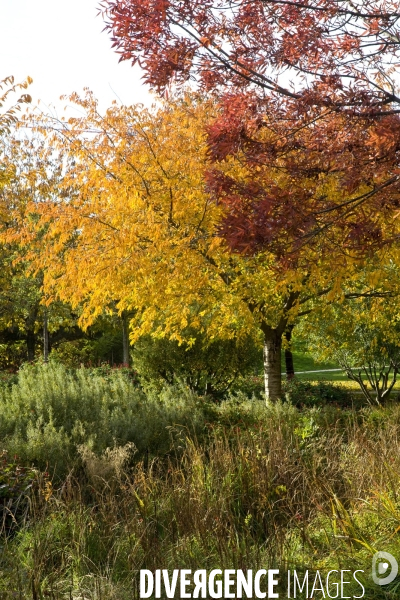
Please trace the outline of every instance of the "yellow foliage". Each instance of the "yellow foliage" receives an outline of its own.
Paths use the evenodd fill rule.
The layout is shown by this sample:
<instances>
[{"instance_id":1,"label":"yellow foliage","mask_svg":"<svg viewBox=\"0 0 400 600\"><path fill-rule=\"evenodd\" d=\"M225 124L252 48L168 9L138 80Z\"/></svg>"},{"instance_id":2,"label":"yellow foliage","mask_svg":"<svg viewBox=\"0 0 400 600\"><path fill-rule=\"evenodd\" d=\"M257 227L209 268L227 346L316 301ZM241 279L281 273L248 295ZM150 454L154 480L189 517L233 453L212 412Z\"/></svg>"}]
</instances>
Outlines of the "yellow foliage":
<instances>
[{"instance_id":1,"label":"yellow foliage","mask_svg":"<svg viewBox=\"0 0 400 600\"><path fill-rule=\"evenodd\" d=\"M36 244L30 256L33 266L44 271L44 285L49 301L57 297L82 308L81 324L87 326L105 310L126 311L133 316L132 341L145 333L182 340L182 333L188 326L206 330L209 338L259 331L260 322L272 327L293 322L300 311L312 309L317 299L326 295L328 302L341 297L344 283L357 279L358 263L340 252L328 261L320 259L317 250L305 247L300 260L293 268L282 269L273 253L261 252L253 256L243 256L230 252L218 233L224 209L207 193L204 177L209 161L205 127L217 114L212 101L187 95L183 100L170 100L148 110L139 105L129 107L113 105L102 117L90 92L83 99L75 94L71 97L83 115L57 124L49 118L41 122L39 130L46 134L47 160L64 175L56 188L39 202L32 202L11 236L23 243ZM239 158L225 162L226 172L234 169L236 178L249 177ZM318 194L327 186L335 187L334 176L319 182ZM277 186L292 185L277 173L270 175Z\"/></svg>"}]
</instances>

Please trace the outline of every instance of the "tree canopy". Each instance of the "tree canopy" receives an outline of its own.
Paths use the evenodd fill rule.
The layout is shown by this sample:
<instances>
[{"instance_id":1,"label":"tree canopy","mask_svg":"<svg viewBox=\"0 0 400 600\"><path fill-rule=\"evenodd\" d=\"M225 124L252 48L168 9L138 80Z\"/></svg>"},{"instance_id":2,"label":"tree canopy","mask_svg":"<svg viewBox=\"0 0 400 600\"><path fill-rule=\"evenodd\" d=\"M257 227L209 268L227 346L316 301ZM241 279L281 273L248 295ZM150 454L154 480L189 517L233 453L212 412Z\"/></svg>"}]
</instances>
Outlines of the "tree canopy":
<instances>
[{"instance_id":1,"label":"tree canopy","mask_svg":"<svg viewBox=\"0 0 400 600\"><path fill-rule=\"evenodd\" d=\"M85 97L72 96L85 115L55 124L50 118L41 124L52 161L56 151L62 177L57 178L53 193L29 203L22 218L17 217L9 239L28 245L28 256L34 268L43 270L44 287L49 301L61 299L81 309L81 324L89 325L104 311L131 315L131 341L145 334L191 342L193 331L206 332L210 341L220 338L240 339L250 333L264 344L266 390L269 397L280 397L282 336L298 317L312 309L312 301L320 297L330 301L341 296L343 280L350 287L357 277L359 260L332 243L325 252L320 245L303 244L293 256L283 254L279 241L252 251L238 252L226 242L226 203L219 201L205 176L212 168L205 128L219 117L219 109L214 101L194 95L171 99L150 110L139 107L111 107L104 116L99 114L95 100L90 93ZM259 178L267 179L275 194L295 193L301 188L311 195L328 190L339 197L337 178L329 174L318 182L306 177L294 181L286 172L273 165L259 170ZM254 184L252 171L238 152L221 162L221 172L226 181L234 177L243 188ZM362 292L377 288L368 282Z\"/></svg>"},{"instance_id":2,"label":"tree canopy","mask_svg":"<svg viewBox=\"0 0 400 600\"><path fill-rule=\"evenodd\" d=\"M103 0L102 11L115 48L123 59L139 64L144 71L144 80L159 91L193 80L201 89L214 94L224 107L219 118L209 130L209 141L215 163L210 175L210 186L227 207L224 235L231 247L241 251L269 248L271 244L281 244L290 255L305 243L325 245L331 235L331 243L361 254L393 240L393 229L378 219L382 214L391 215L398 207L399 181L399 99L396 77L400 48L398 32L400 3L380 0L357 2L322 0L253 0L218 0L181 2L177 0ZM252 171L252 183L244 187L233 177L228 180L221 174L220 161L238 151ZM286 172L294 186L284 193L273 186L262 172L272 166ZM313 193L299 184L306 176L317 183L328 176L337 180L333 192Z\"/></svg>"},{"instance_id":3,"label":"tree canopy","mask_svg":"<svg viewBox=\"0 0 400 600\"><path fill-rule=\"evenodd\" d=\"M400 2L384 0L351 1L333 0L205 0L189 0L183 3L178 0L104 0L101 4L107 27L112 36L113 46L123 59L139 64L145 72L145 80L161 91L173 81L181 83L193 78L205 89L257 89L261 95L275 94L289 104L319 105L322 109L333 106L337 111L352 111L358 114L390 112L390 104L399 102L393 77L399 56L398 24L400 17Z\"/></svg>"}]
</instances>

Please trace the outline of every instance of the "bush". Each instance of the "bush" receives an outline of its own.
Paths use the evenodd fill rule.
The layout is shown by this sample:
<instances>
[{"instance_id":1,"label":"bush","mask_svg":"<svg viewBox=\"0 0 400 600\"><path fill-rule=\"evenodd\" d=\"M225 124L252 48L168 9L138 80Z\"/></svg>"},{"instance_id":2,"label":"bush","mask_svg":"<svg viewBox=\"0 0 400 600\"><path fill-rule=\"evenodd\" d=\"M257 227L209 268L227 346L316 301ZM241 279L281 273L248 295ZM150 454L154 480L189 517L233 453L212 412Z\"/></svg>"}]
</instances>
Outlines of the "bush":
<instances>
[{"instance_id":1,"label":"bush","mask_svg":"<svg viewBox=\"0 0 400 600\"><path fill-rule=\"evenodd\" d=\"M132 354L134 367L138 374L142 384L147 389L153 389L160 390L166 383L170 385L182 380L193 391L202 395L211 395L220 398L224 395L240 375L244 375L253 369L261 360L262 353L255 341L250 337L238 340L215 340L210 342L196 332L196 340L191 347L184 344L179 345L177 341L165 339L155 339L149 336L141 338L136 344Z\"/></svg>"},{"instance_id":2,"label":"bush","mask_svg":"<svg viewBox=\"0 0 400 600\"><path fill-rule=\"evenodd\" d=\"M52 350L52 360L57 360L66 366L78 368L82 365L97 365L107 361L112 364L122 364L122 337L119 333L107 332L96 337L84 337L74 340L64 340L58 343L56 347Z\"/></svg>"},{"instance_id":3,"label":"bush","mask_svg":"<svg viewBox=\"0 0 400 600\"><path fill-rule=\"evenodd\" d=\"M350 391L338 385L321 381L315 382L303 381L295 377L289 380L285 378L282 383L283 397L294 405L300 408L308 406L322 406L326 404L330 404L342 407L352 407L354 404L354 400ZM244 395L246 398L264 399L264 380L262 376L248 375L237 380L232 388L232 394L240 397Z\"/></svg>"},{"instance_id":4,"label":"bush","mask_svg":"<svg viewBox=\"0 0 400 600\"><path fill-rule=\"evenodd\" d=\"M204 418L200 400L186 388L177 386L163 390L157 395L145 394L127 374L125 370L98 369L92 370L83 368L67 370L62 364L51 363L26 365L19 371L18 382L11 386L0 387L0 440L11 455L16 454L26 461L32 461L45 470L47 464L62 477L74 463L78 455L78 447L84 445L99 455L108 448L133 443L138 451L138 457L159 455L168 452L171 446L171 438L182 428L193 433L200 432L204 426Z\"/></svg>"},{"instance_id":5,"label":"bush","mask_svg":"<svg viewBox=\"0 0 400 600\"><path fill-rule=\"evenodd\" d=\"M11 370L7 370L9 371L0 371L0 388L3 387L8 387L17 382L18 381L18 377L17 373L16 373Z\"/></svg>"},{"instance_id":6,"label":"bush","mask_svg":"<svg viewBox=\"0 0 400 600\"><path fill-rule=\"evenodd\" d=\"M400 329L396 305L394 302L383 302L381 298L372 296L350 300L342 303L333 303L324 310L323 317L312 324L303 322L303 336L307 339L311 352L317 359L332 360L339 365L349 378L357 383L367 402L372 405L379 405L387 401L394 386L400 369Z\"/></svg>"},{"instance_id":7,"label":"bush","mask_svg":"<svg viewBox=\"0 0 400 600\"><path fill-rule=\"evenodd\" d=\"M26 358L26 343L21 340L14 342L0 343L0 371L15 372L17 371L19 367Z\"/></svg>"},{"instance_id":8,"label":"bush","mask_svg":"<svg viewBox=\"0 0 400 600\"><path fill-rule=\"evenodd\" d=\"M326 404L332 404L343 407L351 407L354 403L350 392L344 388L330 383L322 382L311 382L299 380L295 378L283 382L283 387L285 398L297 407L316 406L320 406Z\"/></svg>"},{"instance_id":9,"label":"bush","mask_svg":"<svg viewBox=\"0 0 400 600\"><path fill-rule=\"evenodd\" d=\"M143 391L138 385L133 372L128 369L113 369L106 365L92 369L67 369L63 364L51 363L26 365L19 372L17 382L0 385L0 437L3 447L12 455L17 454L27 464L33 463L38 467L62 477L76 464L81 464L82 446L99 458L108 450L132 444L136 447L135 461L149 461L153 457L167 455L178 439L183 448L186 438L202 440L211 426L223 428L232 427L247 428L261 423L268 438L269 427L273 428L279 405L268 407L254 396L250 401L243 391L238 390L224 401L217 404L197 395L183 384L165 386L159 391ZM352 405L347 391L333 385L321 383L315 384L294 380L285 383L286 395L292 406L301 407L330 405L343 406ZM285 419L290 417L286 410Z\"/></svg>"}]
</instances>

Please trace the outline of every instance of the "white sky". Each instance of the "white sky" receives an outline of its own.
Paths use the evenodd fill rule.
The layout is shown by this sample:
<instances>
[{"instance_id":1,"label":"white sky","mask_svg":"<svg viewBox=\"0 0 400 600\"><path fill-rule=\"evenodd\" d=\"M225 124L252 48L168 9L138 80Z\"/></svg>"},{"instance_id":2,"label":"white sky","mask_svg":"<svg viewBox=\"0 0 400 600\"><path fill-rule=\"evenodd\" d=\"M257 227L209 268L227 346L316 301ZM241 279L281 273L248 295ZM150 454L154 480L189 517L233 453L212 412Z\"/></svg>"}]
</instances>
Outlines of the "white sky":
<instances>
[{"instance_id":1,"label":"white sky","mask_svg":"<svg viewBox=\"0 0 400 600\"><path fill-rule=\"evenodd\" d=\"M40 100L41 109L46 112L49 105L54 106L57 113L61 113L63 104L59 100L60 96L74 91L81 92L84 86L89 87L99 100L101 110L107 108L114 99L125 104L140 102L149 104L153 101L147 89L141 82L139 68L133 68L128 62L118 63L118 56L111 48L111 41L108 34L102 31L104 25L101 16L97 16L98 0L0 0L0 79L13 74L17 83L30 75L34 81L28 91L33 98L34 105Z\"/></svg>"}]
</instances>

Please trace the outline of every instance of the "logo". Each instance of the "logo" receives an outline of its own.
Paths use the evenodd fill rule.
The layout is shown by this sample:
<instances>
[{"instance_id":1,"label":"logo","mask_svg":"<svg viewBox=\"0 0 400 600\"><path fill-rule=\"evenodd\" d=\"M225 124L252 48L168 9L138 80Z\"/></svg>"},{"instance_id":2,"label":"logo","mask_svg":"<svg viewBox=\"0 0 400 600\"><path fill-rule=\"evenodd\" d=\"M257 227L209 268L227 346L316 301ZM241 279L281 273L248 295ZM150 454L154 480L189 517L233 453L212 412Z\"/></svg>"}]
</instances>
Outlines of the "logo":
<instances>
[{"instance_id":1,"label":"logo","mask_svg":"<svg viewBox=\"0 0 400 600\"><path fill-rule=\"evenodd\" d=\"M389 553L380 551L376 553L373 557L372 564L372 575L374 583L375 583L381 586L386 585L392 582L396 577L398 573L398 564L394 556Z\"/></svg>"}]
</instances>

